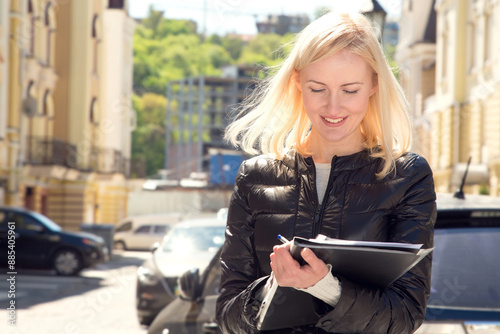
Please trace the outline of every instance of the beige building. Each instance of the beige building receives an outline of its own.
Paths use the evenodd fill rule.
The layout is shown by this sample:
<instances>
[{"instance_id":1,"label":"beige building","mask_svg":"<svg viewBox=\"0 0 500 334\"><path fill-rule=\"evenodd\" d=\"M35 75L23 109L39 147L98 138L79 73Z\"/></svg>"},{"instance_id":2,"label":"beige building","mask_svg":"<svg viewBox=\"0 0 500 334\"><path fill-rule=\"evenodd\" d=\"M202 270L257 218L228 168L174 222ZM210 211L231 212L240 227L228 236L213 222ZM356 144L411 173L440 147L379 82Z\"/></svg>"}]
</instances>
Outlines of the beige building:
<instances>
[{"instance_id":1,"label":"beige building","mask_svg":"<svg viewBox=\"0 0 500 334\"><path fill-rule=\"evenodd\" d=\"M500 195L500 46L500 0L436 0L433 5L436 13L435 76L434 83L417 79L425 77L426 66L412 68L409 61L403 55L410 53L408 45L401 44L398 48L398 55L402 66L406 72L402 81L407 90L415 112L415 122L419 144L416 148L429 160L434 172L437 190L443 192L455 191L459 185L467 162L470 156L471 164L465 190L472 193L489 193L496 196ZM404 1L401 27L406 26L408 17L412 12L427 11L429 1ZM402 31L403 41L411 28ZM426 52L421 52L417 57L423 57Z\"/></svg>"},{"instance_id":2,"label":"beige building","mask_svg":"<svg viewBox=\"0 0 500 334\"><path fill-rule=\"evenodd\" d=\"M131 111L132 40L133 20L127 16L127 1L113 0L64 1L50 0L11 0L11 26L25 33L12 35L19 47L10 51L10 84L8 115L9 144L15 158L15 168L9 169L15 182L9 181L9 191L5 203L27 207L43 213L68 229L79 229L80 223L115 223L126 214L128 168L130 156L130 141L133 119Z\"/></svg>"},{"instance_id":3,"label":"beige building","mask_svg":"<svg viewBox=\"0 0 500 334\"><path fill-rule=\"evenodd\" d=\"M7 130L8 90L8 78L9 56L9 3L6 1L1 1L0 4L0 204L4 203L8 189L9 169L8 153Z\"/></svg>"},{"instance_id":4,"label":"beige building","mask_svg":"<svg viewBox=\"0 0 500 334\"><path fill-rule=\"evenodd\" d=\"M424 116L426 113L426 100L435 93L436 44L436 17L434 9L434 0L420 0L418 4L414 1L407 1L403 3L400 22L399 39L396 55L396 60L400 64L399 79L404 89L411 106L414 120L415 138L413 150L424 156L429 157L431 148L430 139L430 127L428 122Z\"/></svg>"}]
</instances>

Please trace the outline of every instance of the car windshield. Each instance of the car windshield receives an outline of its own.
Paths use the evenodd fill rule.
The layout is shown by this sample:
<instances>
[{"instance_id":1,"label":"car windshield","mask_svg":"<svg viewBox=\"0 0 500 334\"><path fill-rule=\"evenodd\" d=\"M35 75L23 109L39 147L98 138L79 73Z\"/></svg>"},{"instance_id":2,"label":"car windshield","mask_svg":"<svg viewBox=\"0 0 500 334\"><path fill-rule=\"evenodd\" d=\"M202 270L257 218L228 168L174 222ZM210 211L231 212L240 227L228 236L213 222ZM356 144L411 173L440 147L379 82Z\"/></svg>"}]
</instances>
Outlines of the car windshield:
<instances>
[{"instance_id":1,"label":"car windshield","mask_svg":"<svg viewBox=\"0 0 500 334\"><path fill-rule=\"evenodd\" d=\"M32 215L37 219L49 229L53 231L61 231L62 229L59 225L54 222L47 217L43 215L36 212L32 212Z\"/></svg>"},{"instance_id":2,"label":"car windshield","mask_svg":"<svg viewBox=\"0 0 500 334\"><path fill-rule=\"evenodd\" d=\"M435 229L432 275L431 294L428 305L441 309L452 308L466 310L487 310L485 309L500 311L500 262L498 258L500 251L500 228L471 228Z\"/></svg>"},{"instance_id":3,"label":"car windshield","mask_svg":"<svg viewBox=\"0 0 500 334\"><path fill-rule=\"evenodd\" d=\"M224 243L224 236L225 226L205 225L207 226L175 226L165 237L161 248L163 252L181 251L185 252L194 251L209 251L218 249Z\"/></svg>"}]
</instances>

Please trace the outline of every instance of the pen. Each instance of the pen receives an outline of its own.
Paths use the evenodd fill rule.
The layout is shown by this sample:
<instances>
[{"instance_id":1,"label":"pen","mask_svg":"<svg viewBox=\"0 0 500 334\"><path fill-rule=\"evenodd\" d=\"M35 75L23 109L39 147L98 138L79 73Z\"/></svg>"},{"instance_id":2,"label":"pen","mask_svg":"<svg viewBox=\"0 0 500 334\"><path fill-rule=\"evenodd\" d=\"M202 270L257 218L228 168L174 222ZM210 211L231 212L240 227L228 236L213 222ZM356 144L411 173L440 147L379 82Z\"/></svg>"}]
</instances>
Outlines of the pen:
<instances>
[{"instance_id":1,"label":"pen","mask_svg":"<svg viewBox=\"0 0 500 334\"><path fill-rule=\"evenodd\" d=\"M280 234L278 234L277 238L283 243L286 243L290 241L288 240Z\"/></svg>"}]
</instances>

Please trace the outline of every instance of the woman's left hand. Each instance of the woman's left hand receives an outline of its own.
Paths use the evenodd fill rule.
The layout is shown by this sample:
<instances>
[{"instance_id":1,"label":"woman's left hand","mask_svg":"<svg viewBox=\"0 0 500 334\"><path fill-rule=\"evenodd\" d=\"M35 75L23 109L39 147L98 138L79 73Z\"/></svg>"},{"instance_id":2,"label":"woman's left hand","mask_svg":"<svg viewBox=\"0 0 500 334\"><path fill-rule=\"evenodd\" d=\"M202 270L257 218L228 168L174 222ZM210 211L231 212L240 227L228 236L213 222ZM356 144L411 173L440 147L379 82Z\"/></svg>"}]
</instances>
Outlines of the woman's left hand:
<instances>
[{"instance_id":1,"label":"woman's left hand","mask_svg":"<svg viewBox=\"0 0 500 334\"><path fill-rule=\"evenodd\" d=\"M320 259L309 249L305 247L301 252L301 256L308 263L302 266L290 255L290 242L286 243L286 244L274 246L273 251L270 256L272 270L279 286L299 288L307 288L314 285L328 274L329 270L325 263Z\"/></svg>"}]
</instances>

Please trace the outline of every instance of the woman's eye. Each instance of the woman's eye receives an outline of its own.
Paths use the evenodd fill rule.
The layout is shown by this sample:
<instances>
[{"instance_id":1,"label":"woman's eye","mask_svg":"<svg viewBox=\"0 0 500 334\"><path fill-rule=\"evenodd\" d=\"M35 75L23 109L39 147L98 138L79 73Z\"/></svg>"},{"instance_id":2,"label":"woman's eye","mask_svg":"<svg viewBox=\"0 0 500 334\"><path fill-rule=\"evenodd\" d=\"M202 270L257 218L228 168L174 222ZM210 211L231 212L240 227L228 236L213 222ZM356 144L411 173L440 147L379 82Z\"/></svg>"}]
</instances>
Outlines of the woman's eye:
<instances>
[{"instance_id":1,"label":"woman's eye","mask_svg":"<svg viewBox=\"0 0 500 334\"><path fill-rule=\"evenodd\" d=\"M320 93L324 91L324 89L322 89L316 90L311 88L311 92L316 93Z\"/></svg>"},{"instance_id":2,"label":"woman's eye","mask_svg":"<svg viewBox=\"0 0 500 334\"><path fill-rule=\"evenodd\" d=\"M355 94L359 91L357 90L351 91L345 90L344 92L348 94Z\"/></svg>"}]
</instances>

